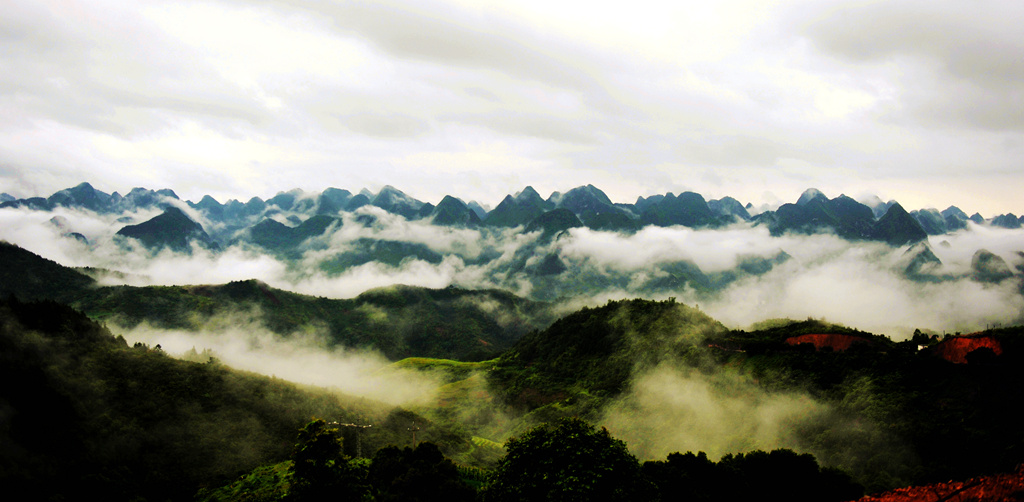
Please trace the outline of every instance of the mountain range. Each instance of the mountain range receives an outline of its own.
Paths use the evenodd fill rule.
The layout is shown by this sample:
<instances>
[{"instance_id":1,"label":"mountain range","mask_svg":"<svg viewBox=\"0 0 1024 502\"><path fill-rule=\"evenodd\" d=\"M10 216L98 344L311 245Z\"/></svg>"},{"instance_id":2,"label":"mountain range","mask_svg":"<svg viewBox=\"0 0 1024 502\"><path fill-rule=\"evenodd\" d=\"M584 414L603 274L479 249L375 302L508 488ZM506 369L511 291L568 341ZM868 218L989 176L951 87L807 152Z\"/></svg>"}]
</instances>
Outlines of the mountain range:
<instances>
[{"instance_id":1,"label":"mountain range","mask_svg":"<svg viewBox=\"0 0 1024 502\"><path fill-rule=\"evenodd\" d=\"M177 206L190 208L224 227L212 238L223 241L230 233L282 214L296 225L308 218L319 215L333 216L370 205L412 220L426 219L437 225L462 227L539 228L538 217L557 209L564 209L576 216L576 220L563 217L544 225L545 231L554 232L578 226L599 230L633 232L650 225L665 227L717 228L741 221L767 226L773 234L830 232L847 239L880 241L898 245L921 241L928 235L940 235L966 228L967 222L1004 228L1021 228L1024 218L1008 213L986 219L976 212L972 217L954 205L944 210L922 209L908 212L896 201L883 202L875 196L861 203L845 195L830 199L817 189L808 189L793 203L784 204L774 210L751 214L755 208L730 197L708 200L695 192L671 193L640 197L632 204L612 202L604 192L592 185L576 187L564 193L554 192L546 200L529 185L516 195L508 195L491 211L474 201L467 203L452 195L446 196L436 205L418 200L391 186L386 186L375 194L365 189L356 194L344 189L329 188L317 194L296 189L279 193L266 201L255 196L245 203L233 199L222 204L207 194L197 203L182 200L170 189L152 190L136 187L123 196L116 192L108 194L95 189L87 182L44 197L18 199L5 193L0 200L0 208L26 208L49 211L59 207L76 208L111 214L142 209L164 209ZM172 236L142 241L146 244L178 245L185 234L201 241L207 240L185 224ZM139 236L148 233L145 229L136 229L123 235ZM181 220L176 214L168 220Z\"/></svg>"},{"instance_id":2,"label":"mountain range","mask_svg":"<svg viewBox=\"0 0 1024 502\"><path fill-rule=\"evenodd\" d=\"M543 301L616 292L646 297L674 295L688 290L694 300L770 273L808 245L821 247L825 241L801 241L804 235L816 239L835 236L850 244L865 243L889 249L894 273L908 280L929 283L951 283L962 279L991 285L1016 281L1024 292L1024 249L1001 255L978 246L958 253L976 253L973 261L949 269L933 248L928 236L949 234L949 241L974 226L1013 228L1021 220L1010 213L986 220L977 214L969 217L960 209L906 211L898 202L875 199L859 202L843 194L832 199L810 188L795 201L761 213L731 197L709 200L694 192L639 197L634 204L615 203L593 184L543 197L529 185L491 209L447 195L437 205L417 200L389 185L376 193L330 188L315 194L292 189L269 198L221 203L207 195L197 203L180 200L173 190L132 189L127 195L102 193L86 182L43 198L15 199L7 195L0 210L27 209L43 213L69 207L109 228L97 234L95 221L77 229L71 214L56 214L49 221L59 235L85 246L88 252L110 257L132 249L154 258L162 249L185 255L201 250L214 255L230 250L269 255L288 268L289 281L389 270L411 275L413 270L448 275L442 284L474 289L501 289ZM726 265L707 263L722 237L735 255ZM734 230L755 229L744 245L729 244L727 233ZM95 277L126 272L116 262L89 264L112 269L91 271ZM688 231L709 234L708 249L686 237ZM123 250L98 250L108 242L107 238ZM650 252L651 257L642 262L628 256ZM764 243L768 235L786 238Z\"/></svg>"}]
</instances>

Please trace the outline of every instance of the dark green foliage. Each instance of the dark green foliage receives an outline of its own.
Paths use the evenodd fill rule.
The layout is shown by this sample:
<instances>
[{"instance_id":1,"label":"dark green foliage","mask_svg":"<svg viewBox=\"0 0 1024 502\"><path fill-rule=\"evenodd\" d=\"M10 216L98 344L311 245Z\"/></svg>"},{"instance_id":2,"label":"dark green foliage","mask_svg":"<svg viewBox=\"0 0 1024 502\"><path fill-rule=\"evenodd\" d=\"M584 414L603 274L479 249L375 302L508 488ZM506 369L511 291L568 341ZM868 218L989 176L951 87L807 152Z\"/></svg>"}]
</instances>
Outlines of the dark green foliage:
<instances>
[{"instance_id":1,"label":"dark green foliage","mask_svg":"<svg viewBox=\"0 0 1024 502\"><path fill-rule=\"evenodd\" d=\"M476 499L476 491L462 480L460 473L453 462L444 456L438 446L429 442L421 442L415 448L390 446L380 449L374 454L368 477L376 494L376 500L380 502L422 502L443 500L455 502L470 502Z\"/></svg>"},{"instance_id":2,"label":"dark green foliage","mask_svg":"<svg viewBox=\"0 0 1024 502\"><path fill-rule=\"evenodd\" d=\"M332 499L348 501L373 500L367 477L367 467L365 463L352 461L343 455L341 441L338 436L338 430L319 418L308 423L299 431L292 455L292 464L290 470L292 475L290 492L287 501L316 501Z\"/></svg>"},{"instance_id":3,"label":"dark green foliage","mask_svg":"<svg viewBox=\"0 0 1024 502\"><path fill-rule=\"evenodd\" d=\"M22 300L34 300L51 299L65 302L95 287L95 280L81 273L35 254L16 245L0 241L0 278L0 299L14 294Z\"/></svg>"},{"instance_id":4,"label":"dark green foliage","mask_svg":"<svg viewBox=\"0 0 1024 502\"><path fill-rule=\"evenodd\" d=\"M499 462L485 496L486 500L496 502L519 501L633 501L652 500L655 488L642 476L639 463L628 451L625 443L612 437L605 428L598 429L578 418L560 420L556 425L543 425L534 428L517 438L510 438L506 443L507 455Z\"/></svg>"},{"instance_id":5,"label":"dark green foliage","mask_svg":"<svg viewBox=\"0 0 1024 502\"><path fill-rule=\"evenodd\" d=\"M161 350L138 345L131 347L79 312L54 303L23 304L9 299L0 305L0 404L0 477L10 489L23 488L39 499L58 498L124 500L140 497L160 500L189 498L201 484L223 481L262 464L286 459L295 429L312 415L351 416L335 397L303 392L281 381L234 372L216 364L200 364L170 359Z\"/></svg>"},{"instance_id":6,"label":"dark green foliage","mask_svg":"<svg viewBox=\"0 0 1024 502\"><path fill-rule=\"evenodd\" d=\"M704 453L670 453L665 461L648 461L643 464L643 474L657 485L661 500L711 501L726 500L758 500L773 498L803 502L820 502L854 500L863 495L863 489L846 474L836 469L820 468L814 457L808 454L798 454L786 448L769 452L755 451L733 455L729 454L716 463L709 460Z\"/></svg>"},{"instance_id":7,"label":"dark green foliage","mask_svg":"<svg viewBox=\"0 0 1024 502\"><path fill-rule=\"evenodd\" d=\"M371 431L375 434L379 434L377 448L386 444L397 445L413 445L418 444L422 441L427 441L439 448L444 455L455 458L462 457L473 448L469 437L461 434L449 426L458 424L447 424L434 422L414 412L401 408L396 408L389 413L383 422Z\"/></svg>"},{"instance_id":8,"label":"dark green foliage","mask_svg":"<svg viewBox=\"0 0 1024 502\"><path fill-rule=\"evenodd\" d=\"M1009 471L1024 458L1024 434L1016 424L1015 397L1024 382L1021 360L1024 332L1019 328L989 331L1003 344L1003 356L972 354L969 364L957 365L916 349L921 337L897 344L886 338L812 320L751 332L731 332L715 344L722 349L710 352L720 364L742 369L770 390L800 389L832 404L834 417L857 417L857 423L846 425L828 419L800 425L800 434L824 464L842 466L871 492L899 486L965 478L989 472ZM784 338L809 333L857 334L872 341L840 352L785 345Z\"/></svg>"},{"instance_id":9,"label":"dark green foliage","mask_svg":"<svg viewBox=\"0 0 1024 502\"><path fill-rule=\"evenodd\" d=\"M584 392L600 397L616 395L624 389L635 369L651 367L661 361L683 356L706 337L727 331L722 325L697 310L673 301L657 302L637 299L610 303L597 309L583 309L558 320L547 329L528 334L498 360L490 378L495 390L514 406L531 409Z\"/></svg>"},{"instance_id":10,"label":"dark green foliage","mask_svg":"<svg viewBox=\"0 0 1024 502\"><path fill-rule=\"evenodd\" d=\"M284 500L288 493L291 485L290 460L276 464L258 467L225 486L213 488L201 488L195 497L195 501L212 502L278 502Z\"/></svg>"},{"instance_id":11,"label":"dark green foliage","mask_svg":"<svg viewBox=\"0 0 1024 502\"><path fill-rule=\"evenodd\" d=\"M326 327L331 342L344 346L376 348L393 360L414 356L474 360L492 359L527 331L549 322L546 304L525 300L503 291L470 291L453 288L435 290L402 286L370 290L354 299L339 300L307 296L272 288L257 280L233 282L222 286L162 287L141 288L122 286L83 290L75 297L75 305L96 318L109 319L131 328L145 321L157 327L172 329L196 329L212 316L255 310L261 313L259 318L271 331L286 336L306 326Z\"/></svg>"}]
</instances>

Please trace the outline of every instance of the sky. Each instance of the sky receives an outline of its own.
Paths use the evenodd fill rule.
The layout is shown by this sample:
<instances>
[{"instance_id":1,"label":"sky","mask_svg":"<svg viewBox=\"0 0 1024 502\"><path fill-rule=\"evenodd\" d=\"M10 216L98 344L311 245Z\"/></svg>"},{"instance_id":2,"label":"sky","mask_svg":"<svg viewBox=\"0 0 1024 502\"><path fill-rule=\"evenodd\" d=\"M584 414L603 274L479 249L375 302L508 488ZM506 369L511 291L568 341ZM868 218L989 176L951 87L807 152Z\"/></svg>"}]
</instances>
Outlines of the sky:
<instances>
[{"instance_id":1,"label":"sky","mask_svg":"<svg viewBox=\"0 0 1024 502\"><path fill-rule=\"evenodd\" d=\"M817 187L830 197L875 195L900 201L908 209L956 205L968 212L1024 214L1024 61L1024 3L1012 1L752 1L686 2L481 1L163 0L6 0L0 22L0 191L18 197L45 196L84 181L105 192L170 188L184 199L269 197L293 187L315 192L331 186L355 191L392 185L423 201L437 203L446 193L492 206L530 184L543 195L593 183L618 203L657 193L695 191L710 199L728 195L756 205L795 201L804 188Z\"/></svg>"}]
</instances>

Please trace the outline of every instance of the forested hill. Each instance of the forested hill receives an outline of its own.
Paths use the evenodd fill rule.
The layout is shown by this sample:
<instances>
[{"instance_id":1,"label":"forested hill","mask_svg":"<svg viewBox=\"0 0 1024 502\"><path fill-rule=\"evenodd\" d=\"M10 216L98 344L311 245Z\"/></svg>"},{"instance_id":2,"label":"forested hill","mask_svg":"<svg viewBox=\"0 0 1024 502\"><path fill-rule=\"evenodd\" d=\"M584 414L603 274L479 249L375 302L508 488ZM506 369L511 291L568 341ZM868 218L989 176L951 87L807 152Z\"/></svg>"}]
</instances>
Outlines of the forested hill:
<instances>
[{"instance_id":1,"label":"forested hill","mask_svg":"<svg viewBox=\"0 0 1024 502\"><path fill-rule=\"evenodd\" d=\"M130 346L79 312L52 302L26 304L10 299L0 301L0 382L0 402L4 411L0 436L0 478L7 480L6 489L27 499L123 500L141 496L155 500L189 498L202 483L220 482L263 463L287 458L296 429L312 415L356 420L369 409L326 394L300 391L295 385L271 378L239 373L215 363L202 364L172 359L158 349L141 345Z\"/></svg>"},{"instance_id":2,"label":"forested hill","mask_svg":"<svg viewBox=\"0 0 1024 502\"><path fill-rule=\"evenodd\" d=\"M632 403L620 428L642 427L642 438L655 437L673 420L692 421L694 410L716 400L745 399L755 402L798 394L819 405L796 415L776 419L786 421L796 448L812 452L825 465L842 466L871 491L1011 470L1024 459L1024 433L1017 423L1017 393L1024 384L1024 328L1003 328L963 337L932 337L922 334L903 342L818 320L765 322L757 331L728 330L696 309L669 301L623 300L569 314L546 329L528 334L496 361L489 377L494 392L507 404L543 422L576 414L597 420L607 416L608 406ZM688 403L674 416L645 392L653 383L639 378L658 365L674 378L660 381L685 393L697 382L710 382L717 389L687 395L699 401ZM945 347L959 340L971 340L962 358L948 356L958 348ZM678 395L665 390L665 398L678 399ZM648 396L638 403L637 393ZM744 423L732 416L730 423Z\"/></svg>"},{"instance_id":3,"label":"forested hill","mask_svg":"<svg viewBox=\"0 0 1024 502\"><path fill-rule=\"evenodd\" d=\"M624 390L635 372L654 367L660 362L682 360L707 339L728 332L724 325L696 309L673 301L659 302L636 299L610 302L599 308L584 308L557 321L544 331L535 331L525 336L499 359L491 378L510 403L521 408L530 409L564 399L580 389L585 389L588 395L603 397L615 396Z\"/></svg>"},{"instance_id":4,"label":"forested hill","mask_svg":"<svg viewBox=\"0 0 1024 502\"><path fill-rule=\"evenodd\" d=\"M214 360L195 362L171 358L157 346L130 345L81 313L52 301L24 303L9 297L0 303L0 418L0 478L9 492L30 500L192 500L200 487L221 485L261 465L275 465L290 458L298 430L314 416L343 423L374 424L359 436L364 457L385 446L409 444L409 426L417 424L419 440L434 442L446 456L468 461L476 447L455 423L435 423L415 413L357 397L308 388L274 378L236 371ZM358 451L354 442L346 443L346 453L354 456Z\"/></svg>"},{"instance_id":5,"label":"forested hill","mask_svg":"<svg viewBox=\"0 0 1024 502\"><path fill-rule=\"evenodd\" d=\"M370 290L352 299L331 299L294 293L271 287L257 280L237 281L222 285L138 287L126 286L101 287L87 275L38 256L15 245L0 242L0 296L14 295L22 299L49 299L72 305L95 318L131 328L145 322L158 329L202 330L208 322L220 316L241 315L264 324L271 331L284 336L304 330L322 330L330 343L348 347L377 349L391 359L415 356L475 360L492 358L508 348L525 332L549 325L553 317L549 304L524 299L500 290L473 291L456 288L433 289L403 286L395 286Z\"/></svg>"}]
</instances>

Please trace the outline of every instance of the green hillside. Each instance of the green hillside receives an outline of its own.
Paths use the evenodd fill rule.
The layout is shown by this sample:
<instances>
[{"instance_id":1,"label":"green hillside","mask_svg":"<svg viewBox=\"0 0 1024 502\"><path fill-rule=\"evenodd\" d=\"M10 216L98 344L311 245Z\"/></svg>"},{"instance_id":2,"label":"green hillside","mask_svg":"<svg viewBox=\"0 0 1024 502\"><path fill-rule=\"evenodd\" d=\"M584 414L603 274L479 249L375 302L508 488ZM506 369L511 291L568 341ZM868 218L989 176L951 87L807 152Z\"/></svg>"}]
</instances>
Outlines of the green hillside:
<instances>
[{"instance_id":1,"label":"green hillside","mask_svg":"<svg viewBox=\"0 0 1024 502\"><path fill-rule=\"evenodd\" d=\"M557 321L545 330L533 332L525 336L511 349L498 359L490 377L493 384L510 404L528 410L579 394L600 397L612 397L623 391L633 373L640 369L652 367L662 360L685 359L704 338L728 331L725 327L696 309L672 301L658 302L637 299L612 302L595 309L584 308Z\"/></svg>"}]
</instances>

